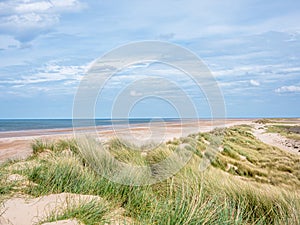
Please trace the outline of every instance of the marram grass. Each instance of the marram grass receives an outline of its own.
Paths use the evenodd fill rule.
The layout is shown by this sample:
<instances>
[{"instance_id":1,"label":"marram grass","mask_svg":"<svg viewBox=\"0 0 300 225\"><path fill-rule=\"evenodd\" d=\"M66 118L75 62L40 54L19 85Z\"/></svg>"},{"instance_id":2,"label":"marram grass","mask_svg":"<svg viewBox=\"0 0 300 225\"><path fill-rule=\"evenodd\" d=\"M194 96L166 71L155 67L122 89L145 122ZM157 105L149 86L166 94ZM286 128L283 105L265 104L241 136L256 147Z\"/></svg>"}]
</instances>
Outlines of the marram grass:
<instances>
[{"instance_id":1,"label":"marram grass","mask_svg":"<svg viewBox=\"0 0 300 225\"><path fill-rule=\"evenodd\" d=\"M67 140L49 143L38 141L34 142L35 155L27 160L31 166L19 169L13 168L11 163L1 167L0 178L0 186L3 196L13 195L17 190L29 195L35 196L66 192L99 196L106 201L109 205L93 202L70 208L57 215L51 215L47 220L52 221L70 218L76 218L86 224L104 224L114 220L114 216L108 212L120 208L124 209L122 216L129 219L130 223L135 224L293 224L299 224L300 218L300 176L299 157L264 144L254 138L248 126L239 126L223 130L222 148L217 154L211 166L203 172L199 172L199 164L205 155L205 150L212 137L216 136L220 131L209 133L191 135L187 138L175 139L150 152L140 151L128 144L123 145L121 140L113 140L99 145L91 139L79 140ZM114 169L122 171L124 167L114 168L116 160L135 166L150 166L165 159L176 150L176 147L183 143L192 143L193 147L191 150L193 154L187 165L174 175L163 181L150 185L139 186L119 184L107 179ZM12 188L11 184L5 183L5 177L11 173L17 173L23 175L31 182L21 190ZM135 179L143 179L141 171L131 170L126 172L128 184ZM102 152L108 152L115 157L110 157Z\"/></svg>"}]
</instances>

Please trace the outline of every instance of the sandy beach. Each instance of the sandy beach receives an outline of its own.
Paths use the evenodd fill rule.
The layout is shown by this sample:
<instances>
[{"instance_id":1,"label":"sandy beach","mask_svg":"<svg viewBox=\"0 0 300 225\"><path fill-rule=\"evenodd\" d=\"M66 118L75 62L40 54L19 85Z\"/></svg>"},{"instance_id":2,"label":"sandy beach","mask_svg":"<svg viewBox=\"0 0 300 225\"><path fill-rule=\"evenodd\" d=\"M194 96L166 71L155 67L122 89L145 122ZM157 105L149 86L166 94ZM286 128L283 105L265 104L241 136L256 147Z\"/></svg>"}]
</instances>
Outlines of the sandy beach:
<instances>
[{"instance_id":1,"label":"sandy beach","mask_svg":"<svg viewBox=\"0 0 300 225\"><path fill-rule=\"evenodd\" d=\"M292 142L279 134L267 133L265 128L262 125L255 123L256 119L228 119L226 120L218 120L214 121L206 120L188 120L180 122L167 122L163 123L159 122L150 123L132 124L128 127L120 126L100 126L96 128L98 138L103 141L117 137L126 139L129 135L133 141L143 140L148 138L152 141L161 142L165 142L174 138L186 136L193 133L210 131L218 127L227 127L244 124L251 125L253 126L253 134L260 140L265 143L279 148L292 153L299 154L299 142ZM32 153L31 144L35 139L52 140L75 137L73 128L69 128L67 129L55 129L33 130L24 131L4 132L0 132L0 162L3 162L9 159L23 159L27 157ZM287 125L299 125L300 123L298 119L289 119L287 120L282 120L281 123ZM88 128L78 128L79 132L86 134L92 133L94 129Z\"/></svg>"},{"instance_id":2,"label":"sandy beach","mask_svg":"<svg viewBox=\"0 0 300 225\"><path fill-rule=\"evenodd\" d=\"M116 137L116 136L121 137L131 136L137 139L142 139L149 138L154 141L156 140L164 142L174 138L175 137L187 136L189 134L199 132L205 132L210 131L217 127L227 127L242 124L252 124L254 120L252 119L229 119L225 120L218 120L213 122L209 120L189 120L181 122L165 122L167 123L156 122L149 124L138 124L130 125L130 127L108 127L110 126L97 127L97 134L99 139L106 140ZM25 131L3 132L0 133L0 162L3 162L8 159L23 159L27 157L32 153L31 144L34 139L52 140L64 138L70 138L74 137L73 128L67 129L56 129L34 130ZM91 132L91 128L80 128L80 131L88 133ZM150 138L149 135L153 135Z\"/></svg>"}]
</instances>

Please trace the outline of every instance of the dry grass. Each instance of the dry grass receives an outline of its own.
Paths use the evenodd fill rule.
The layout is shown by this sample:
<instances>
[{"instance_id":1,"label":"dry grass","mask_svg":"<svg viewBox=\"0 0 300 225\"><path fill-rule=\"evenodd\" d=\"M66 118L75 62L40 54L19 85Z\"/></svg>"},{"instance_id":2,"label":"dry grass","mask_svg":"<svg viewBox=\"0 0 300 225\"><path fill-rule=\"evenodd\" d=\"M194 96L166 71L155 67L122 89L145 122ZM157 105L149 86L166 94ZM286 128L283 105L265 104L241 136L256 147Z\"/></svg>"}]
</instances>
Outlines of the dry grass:
<instances>
[{"instance_id":1,"label":"dry grass","mask_svg":"<svg viewBox=\"0 0 300 225\"><path fill-rule=\"evenodd\" d=\"M293 126L289 125L290 126L284 125L272 125L267 127L267 132L274 133L278 133L290 139L291 139L295 140L300 141L300 128L297 124L297 126Z\"/></svg>"}]
</instances>

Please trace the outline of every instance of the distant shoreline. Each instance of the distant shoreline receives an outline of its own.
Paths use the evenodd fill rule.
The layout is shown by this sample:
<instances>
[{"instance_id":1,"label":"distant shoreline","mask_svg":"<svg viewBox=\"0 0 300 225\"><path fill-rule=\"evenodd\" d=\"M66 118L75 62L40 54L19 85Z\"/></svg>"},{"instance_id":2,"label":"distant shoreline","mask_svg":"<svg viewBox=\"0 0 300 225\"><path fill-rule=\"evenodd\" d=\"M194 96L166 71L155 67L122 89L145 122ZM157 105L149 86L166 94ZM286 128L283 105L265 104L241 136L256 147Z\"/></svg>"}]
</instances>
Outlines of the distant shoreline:
<instances>
[{"instance_id":1,"label":"distant shoreline","mask_svg":"<svg viewBox=\"0 0 300 225\"><path fill-rule=\"evenodd\" d=\"M72 123L72 119L6 119L0 119L0 138L22 137L41 136L45 136L63 134L69 134L73 133L74 128ZM127 125L131 126L130 128L147 124L153 121L151 118L139 118L135 119L129 119L129 124L127 119L116 119L112 120L108 119L96 119L96 127L97 131L101 131L110 130L113 128L128 128ZM204 123L211 122L213 119L191 119L167 118L163 118L164 123L180 124L180 123L184 124L197 121L199 123L203 122ZM249 118L230 118L228 119L216 119L213 121L218 121L222 123L222 121L252 121L257 119ZM92 131L95 126L84 126L84 124L81 126L76 126L76 129L81 130L88 131ZM154 123L158 123L162 121L155 121L156 120L154 117ZM17 127L12 127L15 125Z\"/></svg>"},{"instance_id":2,"label":"distant shoreline","mask_svg":"<svg viewBox=\"0 0 300 225\"><path fill-rule=\"evenodd\" d=\"M229 119L218 120L198 119L186 119L181 121L172 119L164 122L159 121L152 123L143 121L142 123L131 123L130 126L126 126L122 123L115 126L107 125L102 125L94 127L79 127L75 129L81 133L89 135L94 132L100 140L105 141L117 137L133 137L139 139L147 138L151 134L155 136L153 140L166 141L196 133L201 132L208 132L218 127L228 127L236 125L246 124L250 125L259 119L246 118L248 119L232 118ZM72 126L68 128L50 129L43 129L16 131L0 132L0 163L8 159L25 158L29 156L32 152L31 144L34 139L53 140L69 138L73 138L75 137ZM281 123L292 122L296 124L300 124L300 118L286 119L283 118L274 120L274 123Z\"/></svg>"},{"instance_id":3,"label":"distant shoreline","mask_svg":"<svg viewBox=\"0 0 300 225\"><path fill-rule=\"evenodd\" d=\"M8 159L25 158L29 156L32 152L31 144L34 139L54 140L74 137L73 128L68 128L66 129L46 129L26 131L2 132L0 134L0 162ZM176 138L199 132L208 132L217 127L225 127L242 124L250 124L255 120L251 119L236 119L216 120L213 122L210 120L193 120L189 119L181 122L175 121L171 121L164 123L158 122L151 124L151 132L162 141L167 141ZM96 126L98 138L102 140L107 140L116 137L116 133L121 136L133 136L137 138L143 138L149 135L149 123L139 123L135 124L130 124L130 127L119 126L115 127L109 126ZM92 127L87 128L77 128L84 132L96 131L90 128Z\"/></svg>"}]
</instances>

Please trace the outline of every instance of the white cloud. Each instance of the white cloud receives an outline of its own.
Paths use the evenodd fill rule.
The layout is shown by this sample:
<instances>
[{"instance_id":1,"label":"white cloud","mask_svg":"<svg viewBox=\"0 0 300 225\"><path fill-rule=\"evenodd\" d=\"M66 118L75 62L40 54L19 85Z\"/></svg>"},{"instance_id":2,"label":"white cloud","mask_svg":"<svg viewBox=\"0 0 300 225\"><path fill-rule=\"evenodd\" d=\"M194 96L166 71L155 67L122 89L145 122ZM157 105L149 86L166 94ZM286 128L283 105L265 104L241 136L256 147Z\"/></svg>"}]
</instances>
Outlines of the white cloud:
<instances>
[{"instance_id":1,"label":"white cloud","mask_svg":"<svg viewBox=\"0 0 300 225\"><path fill-rule=\"evenodd\" d=\"M221 77L230 76L228 77L236 76L240 76L244 75L248 73L259 73L263 71L264 70L276 67L278 67L278 65L249 65L245 66L235 66L234 68L226 69L217 69L212 73L217 77Z\"/></svg>"},{"instance_id":2,"label":"white cloud","mask_svg":"<svg viewBox=\"0 0 300 225\"><path fill-rule=\"evenodd\" d=\"M80 2L79 0L63 0L65 1L57 0L48 0L52 5L54 10L59 11L67 11L65 10L71 11L75 11L80 10L84 8L85 8L85 4Z\"/></svg>"},{"instance_id":3,"label":"white cloud","mask_svg":"<svg viewBox=\"0 0 300 225\"><path fill-rule=\"evenodd\" d=\"M75 82L75 83L79 82L84 74L85 74L87 67L86 65L80 66L63 66L50 64L38 69L36 73L33 74L28 76L23 76L19 79L9 80L1 79L0 84L8 85L12 85L15 87L17 87L21 85L26 86L24 85L29 85L41 83L52 82L63 82L63 83L68 85Z\"/></svg>"},{"instance_id":4,"label":"white cloud","mask_svg":"<svg viewBox=\"0 0 300 225\"><path fill-rule=\"evenodd\" d=\"M74 11L79 10L85 7L85 5L78 0L63 0L65 1L57 0L8 0L0 2L0 11L1 15L14 14L24 14L33 12L38 13L47 13L63 11Z\"/></svg>"},{"instance_id":5,"label":"white cloud","mask_svg":"<svg viewBox=\"0 0 300 225\"><path fill-rule=\"evenodd\" d=\"M0 26L8 30L16 29L17 28L23 30L35 28L42 28L50 26L56 24L59 20L59 19L58 15L40 14L36 14L38 13L30 12L32 13L28 13L19 15L13 15L5 17L0 19Z\"/></svg>"},{"instance_id":6,"label":"white cloud","mask_svg":"<svg viewBox=\"0 0 300 225\"><path fill-rule=\"evenodd\" d=\"M63 1L57 0L7 0L0 3L0 32L3 34L11 35L21 42L28 42L32 40L37 36L44 32L46 32L60 21L60 16L62 13L71 11L73 12L81 9L85 6L77 0L65 0Z\"/></svg>"},{"instance_id":7,"label":"white cloud","mask_svg":"<svg viewBox=\"0 0 300 225\"><path fill-rule=\"evenodd\" d=\"M250 83L252 86L260 86L260 82L255 80L252 80L251 78Z\"/></svg>"},{"instance_id":8,"label":"white cloud","mask_svg":"<svg viewBox=\"0 0 300 225\"><path fill-rule=\"evenodd\" d=\"M84 76L87 69L87 65L76 66L72 65L68 66L62 65L53 64L48 64L37 69L33 74L29 75L23 75L17 78L13 79L9 76L5 79L2 78L0 81L0 93L4 96L8 95L12 96L29 97L35 96L40 94L53 95L74 95L80 81Z\"/></svg>"},{"instance_id":9,"label":"white cloud","mask_svg":"<svg viewBox=\"0 0 300 225\"><path fill-rule=\"evenodd\" d=\"M300 92L300 86L296 86L293 85L289 86L283 86L279 88L276 89L275 92L280 93L295 93Z\"/></svg>"},{"instance_id":10,"label":"white cloud","mask_svg":"<svg viewBox=\"0 0 300 225\"><path fill-rule=\"evenodd\" d=\"M134 97L138 97L143 95L143 94L134 90L131 90L130 92L130 96Z\"/></svg>"},{"instance_id":11,"label":"white cloud","mask_svg":"<svg viewBox=\"0 0 300 225\"><path fill-rule=\"evenodd\" d=\"M240 79L248 79L248 84L255 86L260 86L261 82L266 83L276 83L280 79L284 79L282 80L287 81L298 80L300 70L298 65L292 65L287 63L285 64L277 63L279 64L267 64L263 65L255 64L249 60L249 65L243 66L245 65L239 66L232 66L232 68L227 68L222 64L210 66L213 74L217 80L222 81L228 81Z\"/></svg>"},{"instance_id":12,"label":"white cloud","mask_svg":"<svg viewBox=\"0 0 300 225\"><path fill-rule=\"evenodd\" d=\"M19 13L35 12L41 12L45 11L49 9L53 6L50 1L43 1L41 2L32 2L20 4L17 7L16 5L15 11Z\"/></svg>"}]
</instances>

